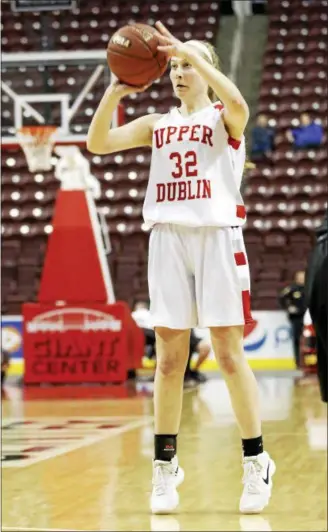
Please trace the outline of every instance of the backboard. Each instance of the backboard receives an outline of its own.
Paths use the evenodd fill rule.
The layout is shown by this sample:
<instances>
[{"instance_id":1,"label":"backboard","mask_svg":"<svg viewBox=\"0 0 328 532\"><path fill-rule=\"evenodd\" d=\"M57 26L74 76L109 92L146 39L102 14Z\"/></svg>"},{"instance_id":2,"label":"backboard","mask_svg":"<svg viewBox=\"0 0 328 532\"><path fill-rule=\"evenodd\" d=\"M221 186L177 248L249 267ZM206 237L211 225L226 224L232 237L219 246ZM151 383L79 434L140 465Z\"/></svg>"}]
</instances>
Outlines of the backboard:
<instances>
[{"instance_id":1,"label":"backboard","mask_svg":"<svg viewBox=\"0 0 328 532\"><path fill-rule=\"evenodd\" d=\"M45 51L26 53L3 53L2 58L2 78L1 82L2 94L2 147L18 144L17 131L23 126L51 125L59 128L55 143L84 143L91 118L105 89L110 84L110 73L106 64L106 54L105 50L71 51Z\"/></svg>"}]
</instances>

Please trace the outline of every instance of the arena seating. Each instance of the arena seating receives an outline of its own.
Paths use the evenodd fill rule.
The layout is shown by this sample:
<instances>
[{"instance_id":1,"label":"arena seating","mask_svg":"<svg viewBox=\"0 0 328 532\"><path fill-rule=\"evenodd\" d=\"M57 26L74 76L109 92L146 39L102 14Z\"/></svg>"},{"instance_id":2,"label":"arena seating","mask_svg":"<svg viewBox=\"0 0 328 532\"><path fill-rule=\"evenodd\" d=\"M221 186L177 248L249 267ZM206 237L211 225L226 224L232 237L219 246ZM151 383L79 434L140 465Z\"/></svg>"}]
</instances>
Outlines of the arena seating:
<instances>
[{"instance_id":1,"label":"arena seating","mask_svg":"<svg viewBox=\"0 0 328 532\"><path fill-rule=\"evenodd\" d=\"M264 57L260 97L257 112L266 114L275 130L275 150L270 158L263 162L257 163L256 168L248 173L244 193L248 214L248 220L245 232L253 281L253 299L255 308L277 308L277 291L293 279L295 271L306 266L308 255L313 243L313 231L321 222L328 198L327 183L327 35L327 1L317 2L290 0L269 0L269 26L267 46ZM295 152L286 138L286 130L298 126L301 112L310 112L316 121L324 126L326 133L323 146L317 150L303 150Z\"/></svg>"},{"instance_id":2,"label":"arena seating","mask_svg":"<svg viewBox=\"0 0 328 532\"><path fill-rule=\"evenodd\" d=\"M15 52L43 50L63 50L104 49L111 35L121 26L131 22L144 22L152 24L159 18L181 39L198 38L212 41L217 31L218 17L218 2L177 2L166 3L144 2L140 5L126 2L107 2L103 0L94 0L91 9L88 2L80 2L80 8L72 11L50 11L45 15L39 12L31 13L13 13L10 8L10 3L4 3L2 17L2 52ZM63 53L63 64L49 67L27 68L23 65L14 73L12 69L2 66L2 78L11 88L19 93L34 92L66 92L71 94L73 101L95 68L87 65L70 66L65 64L65 57ZM73 133L87 132L88 124L98 102L104 91L104 80L100 78L72 121L71 128ZM154 110L159 105L159 94L155 87L150 93L131 100L131 104L127 109L127 115L131 119ZM2 97L2 134L12 133L13 107L10 99L5 93ZM168 105L174 105L168 77L161 83L160 102L166 109ZM59 109L47 107L43 104L34 104L35 108L42 113L46 110L49 123L59 125Z\"/></svg>"},{"instance_id":3,"label":"arena seating","mask_svg":"<svg viewBox=\"0 0 328 532\"><path fill-rule=\"evenodd\" d=\"M248 220L245 235L252 275L253 307L257 309L277 309L277 290L290 281L294 271L305 265L313 240L313 230L320 222L327 196L327 153L324 149L294 153L284 136L285 130L297 121L302 110L310 108L318 120L323 119L326 102L326 68L322 61L326 54L326 11L323 2L302 2L302 9L295 8L298 2L270 0L270 20L267 49L265 55L259 107L258 111L267 113L277 130L277 147L271 159L249 171L245 179L244 195L248 212ZM23 153L18 147L3 152L2 163L2 295L3 312L16 313L22 301L35 299L51 218L54 199L59 185L51 172L40 172L32 176L28 171ZM104 210L110 230L113 250L109 260L117 297L130 301L134 296L147 297L146 272L148 233L143 230L141 211L146 188L150 156L150 149L138 149L106 156L92 155L82 148L91 163L92 171L101 181L102 195L97 205ZM142 7L126 2L108 2L97 0L88 8L84 7L72 13L49 12L46 18L53 31L46 46L64 50L91 48L103 48L114 29L132 20L152 22L159 18L168 24L179 38L194 37L213 41L218 29L219 7L217 2L179 2L163 3L145 2ZM3 9L3 51L40 50L45 44L41 32L41 14L13 14L6 3ZM146 92L126 99L125 110L127 121L148 112L163 111L177 102L173 98L168 75ZM48 84L51 89L77 94L90 73L90 66L66 67L63 59L63 65L48 68ZM27 87L39 91L44 85L44 73L41 67L24 71L19 72L4 68L3 79L19 92L26 92ZM72 131L86 132L92 114L104 90L103 83L98 82L73 121ZM3 113L2 133L6 135L12 127L12 108L7 96L2 95ZM50 123L58 124L59 116L53 111Z\"/></svg>"}]
</instances>

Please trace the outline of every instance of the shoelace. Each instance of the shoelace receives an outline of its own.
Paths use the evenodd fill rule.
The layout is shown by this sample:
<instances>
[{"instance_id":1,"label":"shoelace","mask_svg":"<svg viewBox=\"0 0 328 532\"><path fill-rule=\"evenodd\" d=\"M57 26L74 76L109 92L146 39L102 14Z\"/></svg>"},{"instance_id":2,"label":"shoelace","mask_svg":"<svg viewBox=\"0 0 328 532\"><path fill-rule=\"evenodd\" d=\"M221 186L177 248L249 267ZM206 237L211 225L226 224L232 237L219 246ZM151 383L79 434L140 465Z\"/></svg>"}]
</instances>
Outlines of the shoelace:
<instances>
[{"instance_id":1,"label":"shoelace","mask_svg":"<svg viewBox=\"0 0 328 532\"><path fill-rule=\"evenodd\" d=\"M259 494L261 491L260 474L262 469L260 464L256 461L248 461L244 463L244 475L242 481L246 488L249 493L255 494Z\"/></svg>"},{"instance_id":2,"label":"shoelace","mask_svg":"<svg viewBox=\"0 0 328 532\"><path fill-rule=\"evenodd\" d=\"M167 484L164 472L164 467L165 469L165 473L170 475L174 473L173 468L171 472L171 468L164 466L157 466L154 470L153 479L152 483L154 487L155 494L158 495L164 495L166 491L167 485Z\"/></svg>"}]
</instances>

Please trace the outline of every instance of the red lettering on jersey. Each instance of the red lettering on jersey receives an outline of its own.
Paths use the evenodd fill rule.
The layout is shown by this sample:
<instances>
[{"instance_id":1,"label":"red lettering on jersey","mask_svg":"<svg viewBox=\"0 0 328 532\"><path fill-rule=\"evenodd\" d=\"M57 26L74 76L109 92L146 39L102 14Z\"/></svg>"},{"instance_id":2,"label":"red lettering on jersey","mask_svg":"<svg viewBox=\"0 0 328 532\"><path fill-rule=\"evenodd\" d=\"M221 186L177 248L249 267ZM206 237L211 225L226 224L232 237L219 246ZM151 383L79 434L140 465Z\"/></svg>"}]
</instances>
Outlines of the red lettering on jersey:
<instances>
[{"instance_id":1,"label":"red lettering on jersey","mask_svg":"<svg viewBox=\"0 0 328 532\"><path fill-rule=\"evenodd\" d=\"M167 188L168 186L168 201L174 201L176 197L176 193L177 183L175 182L171 183L168 183Z\"/></svg>"},{"instance_id":2,"label":"red lettering on jersey","mask_svg":"<svg viewBox=\"0 0 328 532\"><path fill-rule=\"evenodd\" d=\"M166 202L181 201L199 199L206 199L211 198L211 184L210 180L198 179L197 181L191 180L157 184L157 197L156 202Z\"/></svg>"},{"instance_id":3,"label":"red lettering on jersey","mask_svg":"<svg viewBox=\"0 0 328 532\"><path fill-rule=\"evenodd\" d=\"M177 127L173 126L169 126L167 129L166 144L169 144L171 141L171 137L174 136L178 129Z\"/></svg>"},{"instance_id":4,"label":"red lettering on jersey","mask_svg":"<svg viewBox=\"0 0 328 532\"><path fill-rule=\"evenodd\" d=\"M223 110L224 108L223 104L219 103L214 106L216 110L217 109L219 111Z\"/></svg>"},{"instance_id":5,"label":"red lettering on jersey","mask_svg":"<svg viewBox=\"0 0 328 532\"><path fill-rule=\"evenodd\" d=\"M185 181L181 181L183 182L178 182L178 196L177 200L180 201L182 201L186 199L187 195L187 185Z\"/></svg>"},{"instance_id":6,"label":"red lettering on jersey","mask_svg":"<svg viewBox=\"0 0 328 532\"><path fill-rule=\"evenodd\" d=\"M197 188L196 197L197 199L201 198L201 188L202 180L198 179L197 182Z\"/></svg>"},{"instance_id":7,"label":"red lettering on jersey","mask_svg":"<svg viewBox=\"0 0 328 532\"><path fill-rule=\"evenodd\" d=\"M155 136L155 143L157 149L161 148L164 144L164 134L165 128L159 128L161 129L156 129L154 130Z\"/></svg>"},{"instance_id":8,"label":"red lettering on jersey","mask_svg":"<svg viewBox=\"0 0 328 532\"><path fill-rule=\"evenodd\" d=\"M177 141L181 142L183 140L183 136L187 133L189 132L189 126L181 126L179 129L178 138L177 136Z\"/></svg>"},{"instance_id":9,"label":"red lettering on jersey","mask_svg":"<svg viewBox=\"0 0 328 532\"><path fill-rule=\"evenodd\" d=\"M212 139L213 134L213 130L209 127L205 125L203 125L203 133L201 142L204 144L209 144L207 145L213 146Z\"/></svg>"},{"instance_id":10,"label":"red lettering on jersey","mask_svg":"<svg viewBox=\"0 0 328 532\"><path fill-rule=\"evenodd\" d=\"M201 142L210 146L213 146L212 137L213 139L213 130L209 126L198 124L196 124L191 127L187 126L179 126L181 127L170 126L166 128L161 128L154 130L155 136L155 147L159 149L163 147L165 143L166 144L171 144L174 140L180 142L184 140L188 140L194 142Z\"/></svg>"},{"instance_id":11,"label":"red lettering on jersey","mask_svg":"<svg viewBox=\"0 0 328 532\"><path fill-rule=\"evenodd\" d=\"M165 199L165 184L157 184L157 195L156 202L163 202Z\"/></svg>"},{"instance_id":12,"label":"red lettering on jersey","mask_svg":"<svg viewBox=\"0 0 328 532\"><path fill-rule=\"evenodd\" d=\"M193 194L191 188L192 190L192 182L190 181L187 182L188 188L188 195L187 199L190 200L192 200L196 198L195 194Z\"/></svg>"},{"instance_id":13,"label":"red lettering on jersey","mask_svg":"<svg viewBox=\"0 0 328 532\"><path fill-rule=\"evenodd\" d=\"M200 140L199 136L195 136L196 129L200 129L201 126L198 124L192 126L191 131L190 140L193 141L200 141Z\"/></svg>"},{"instance_id":14,"label":"red lettering on jersey","mask_svg":"<svg viewBox=\"0 0 328 532\"><path fill-rule=\"evenodd\" d=\"M204 199L211 198L211 184L210 180L203 180L203 193L202 198Z\"/></svg>"}]
</instances>

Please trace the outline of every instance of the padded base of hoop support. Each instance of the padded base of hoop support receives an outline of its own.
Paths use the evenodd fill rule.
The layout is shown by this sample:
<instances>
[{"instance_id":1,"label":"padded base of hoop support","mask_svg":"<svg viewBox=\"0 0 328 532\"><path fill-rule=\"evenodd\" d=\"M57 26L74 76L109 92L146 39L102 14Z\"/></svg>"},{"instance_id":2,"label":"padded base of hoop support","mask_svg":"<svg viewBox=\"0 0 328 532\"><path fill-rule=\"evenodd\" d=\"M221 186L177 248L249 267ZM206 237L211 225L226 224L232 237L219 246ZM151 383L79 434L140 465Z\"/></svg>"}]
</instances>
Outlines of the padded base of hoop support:
<instances>
[{"instance_id":1,"label":"padded base of hoop support","mask_svg":"<svg viewBox=\"0 0 328 532\"><path fill-rule=\"evenodd\" d=\"M42 384L121 383L126 380L128 370L141 368L144 349L144 340L142 332L136 325L126 302L118 302L111 305L91 304L66 305L27 303L22 306L22 311L24 319L23 336L24 348L24 384Z\"/></svg>"}]
</instances>

